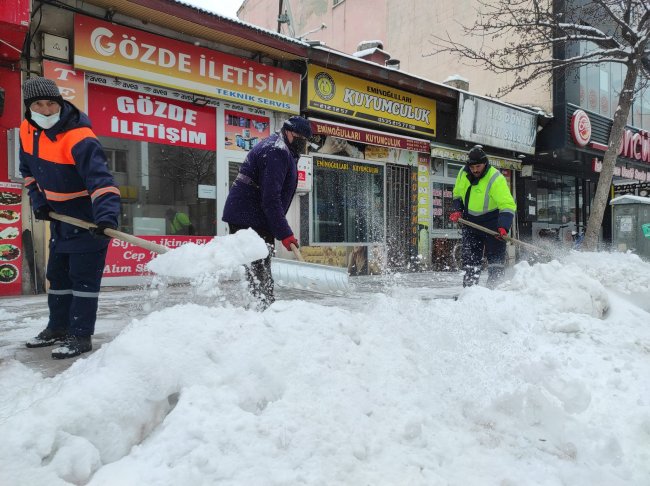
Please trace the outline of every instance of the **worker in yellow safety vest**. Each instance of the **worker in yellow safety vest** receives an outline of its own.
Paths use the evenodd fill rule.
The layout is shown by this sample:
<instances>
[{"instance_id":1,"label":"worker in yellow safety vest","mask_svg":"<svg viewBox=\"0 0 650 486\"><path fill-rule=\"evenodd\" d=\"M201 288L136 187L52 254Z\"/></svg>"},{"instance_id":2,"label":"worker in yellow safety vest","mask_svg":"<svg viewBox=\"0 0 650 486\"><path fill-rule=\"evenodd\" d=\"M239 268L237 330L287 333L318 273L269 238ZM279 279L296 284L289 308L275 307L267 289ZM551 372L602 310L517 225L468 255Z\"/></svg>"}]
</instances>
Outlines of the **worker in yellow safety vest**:
<instances>
[{"instance_id":1,"label":"worker in yellow safety vest","mask_svg":"<svg viewBox=\"0 0 650 486\"><path fill-rule=\"evenodd\" d=\"M450 221L457 222L461 217L498 233L494 236L468 226L462 227L462 263L464 272L463 287L478 284L484 252L488 263L488 275L487 286L493 288L503 276L505 271L505 262L506 244L504 239L512 225L516 210L516 205L505 178L495 167L491 166L482 146L476 145L468 153L468 158L465 166L458 174L453 191L452 212L449 217Z\"/></svg>"},{"instance_id":2,"label":"worker in yellow safety vest","mask_svg":"<svg viewBox=\"0 0 650 486\"><path fill-rule=\"evenodd\" d=\"M166 211L166 215L169 221L170 229L170 234L175 235L194 235L194 228L187 214L183 212L177 211L171 208Z\"/></svg>"}]
</instances>

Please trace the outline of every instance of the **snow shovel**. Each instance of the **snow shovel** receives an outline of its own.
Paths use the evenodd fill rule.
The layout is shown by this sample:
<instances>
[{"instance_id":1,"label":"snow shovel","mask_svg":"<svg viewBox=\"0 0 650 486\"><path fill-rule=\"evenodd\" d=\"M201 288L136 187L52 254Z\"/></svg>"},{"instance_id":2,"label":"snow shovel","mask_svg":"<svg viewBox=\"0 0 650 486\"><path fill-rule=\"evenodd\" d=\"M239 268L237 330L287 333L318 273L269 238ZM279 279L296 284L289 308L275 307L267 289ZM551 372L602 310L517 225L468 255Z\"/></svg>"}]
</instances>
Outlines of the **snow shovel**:
<instances>
[{"instance_id":1,"label":"snow shovel","mask_svg":"<svg viewBox=\"0 0 650 486\"><path fill-rule=\"evenodd\" d=\"M506 241L510 241L526 248L532 252L537 253L541 253L552 256L554 255L550 252L534 245L526 243L517 239L507 236L503 236L502 239ZM462 218L459 218L458 221L464 225L477 229L493 236L499 236L498 232L472 222L466 220Z\"/></svg>"},{"instance_id":2,"label":"snow shovel","mask_svg":"<svg viewBox=\"0 0 650 486\"><path fill-rule=\"evenodd\" d=\"M104 233L109 236L159 254L163 254L170 250L170 249L165 246L116 230L107 228ZM54 219L79 227L88 229L97 227L92 223L66 215L62 215L54 212L50 212L49 216Z\"/></svg>"},{"instance_id":3,"label":"snow shovel","mask_svg":"<svg viewBox=\"0 0 650 486\"><path fill-rule=\"evenodd\" d=\"M327 266L305 262L300 251L296 246L292 244L291 248L298 261L278 258L272 258L272 272L276 285L303 290L307 290L324 293L340 295L349 292L349 281L347 269Z\"/></svg>"}]
</instances>

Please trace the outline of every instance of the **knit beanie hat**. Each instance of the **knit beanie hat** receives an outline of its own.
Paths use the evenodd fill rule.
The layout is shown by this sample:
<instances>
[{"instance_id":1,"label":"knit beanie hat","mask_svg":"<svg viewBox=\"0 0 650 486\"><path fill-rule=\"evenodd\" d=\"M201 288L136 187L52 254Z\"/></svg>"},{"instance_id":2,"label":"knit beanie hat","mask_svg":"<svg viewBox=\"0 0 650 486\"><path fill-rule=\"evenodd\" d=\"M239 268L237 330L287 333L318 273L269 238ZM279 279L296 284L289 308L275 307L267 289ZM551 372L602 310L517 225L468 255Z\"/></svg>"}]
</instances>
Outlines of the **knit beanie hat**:
<instances>
[{"instance_id":1,"label":"knit beanie hat","mask_svg":"<svg viewBox=\"0 0 650 486\"><path fill-rule=\"evenodd\" d=\"M23 93L24 103L27 108L29 108L33 102L40 100L51 100L57 102L62 106L64 105L64 101L56 84L53 80L41 77L33 77L25 81L23 85Z\"/></svg>"},{"instance_id":2,"label":"knit beanie hat","mask_svg":"<svg viewBox=\"0 0 650 486\"><path fill-rule=\"evenodd\" d=\"M467 161L468 165L472 165L479 164L488 163L488 159L481 145L475 145L468 153L468 159Z\"/></svg>"},{"instance_id":3,"label":"knit beanie hat","mask_svg":"<svg viewBox=\"0 0 650 486\"><path fill-rule=\"evenodd\" d=\"M312 132L309 120L299 116L293 116L284 122L283 127L286 130L291 131L300 135L306 138L310 138L312 136Z\"/></svg>"}]
</instances>

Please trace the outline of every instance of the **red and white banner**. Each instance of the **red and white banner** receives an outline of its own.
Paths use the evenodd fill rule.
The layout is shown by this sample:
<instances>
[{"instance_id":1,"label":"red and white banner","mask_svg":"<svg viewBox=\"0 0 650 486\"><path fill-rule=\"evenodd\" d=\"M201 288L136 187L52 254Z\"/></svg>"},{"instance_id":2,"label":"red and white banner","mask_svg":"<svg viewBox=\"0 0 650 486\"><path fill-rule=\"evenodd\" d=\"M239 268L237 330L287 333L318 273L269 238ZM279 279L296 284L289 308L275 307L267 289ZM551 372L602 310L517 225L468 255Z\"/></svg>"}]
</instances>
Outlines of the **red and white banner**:
<instances>
[{"instance_id":1,"label":"red and white banner","mask_svg":"<svg viewBox=\"0 0 650 486\"><path fill-rule=\"evenodd\" d=\"M127 277L149 275L144 266L155 257L156 253L117 239L112 239L109 245L103 275L103 277ZM139 236L140 238L157 243L172 249L190 242L198 244L204 244L215 238L212 236Z\"/></svg>"},{"instance_id":2,"label":"red and white banner","mask_svg":"<svg viewBox=\"0 0 650 486\"><path fill-rule=\"evenodd\" d=\"M21 208L22 192L22 185L11 183L0 182L0 296L20 295L22 291L22 261L23 261Z\"/></svg>"},{"instance_id":3,"label":"red and white banner","mask_svg":"<svg viewBox=\"0 0 650 486\"><path fill-rule=\"evenodd\" d=\"M88 84L88 112L95 133L104 136L116 137L162 144L174 145L216 151L216 109L209 106L199 106L184 102L161 97L113 88L96 84Z\"/></svg>"},{"instance_id":4,"label":"red and white banner","mask_svg":"<svg viewBox=\"0 0 650 486\"><path fill-rule=\"evenodd\" d=\"M86 112L86 98L84 72L81 70L76 70L72 65L48 60L43 60L43 76L47 78L53 79L56 83L64 99L74 104L81 112Z\"/></svg>"}]
</instances>

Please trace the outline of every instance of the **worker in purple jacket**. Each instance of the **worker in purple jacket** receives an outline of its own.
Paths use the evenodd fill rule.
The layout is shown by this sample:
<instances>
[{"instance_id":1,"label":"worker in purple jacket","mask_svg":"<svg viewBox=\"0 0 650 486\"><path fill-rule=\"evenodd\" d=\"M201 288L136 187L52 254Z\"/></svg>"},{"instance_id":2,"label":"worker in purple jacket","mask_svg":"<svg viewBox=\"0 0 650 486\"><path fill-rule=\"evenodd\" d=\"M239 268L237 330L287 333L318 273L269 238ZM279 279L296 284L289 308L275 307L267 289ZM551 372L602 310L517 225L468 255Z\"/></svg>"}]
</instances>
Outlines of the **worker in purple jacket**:
<instances>
[{"instance_id":1,"label":"worker in purple jacket","mask_svg":"<svg viewBox=\"0 0 650 486\"><path fill-rule=\"evenodd\" d=\"M264 259L258 260L247 266L247 277L252 295L258 300L258 308L263 311L274 302L273 279L271 273L271 258L274 251L275 239L280 240L285 248L291 252L291 245L298 247L298 242L285 217L297 188L297 161L306 148L307 140L313 134L308 120L299 116L293 116L284 122L280 131L258 143L248 154L229 193L224 208L222 220L229 224L230 234L245 228L252 228L263 238L269 248L269 255Z\"/></svg>"}]
</instances>

